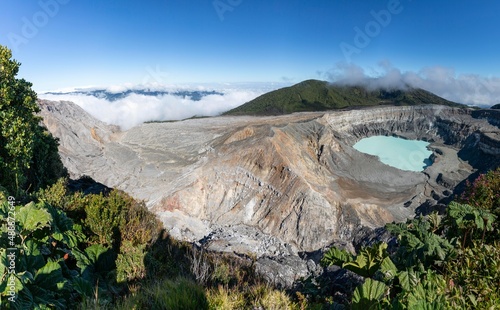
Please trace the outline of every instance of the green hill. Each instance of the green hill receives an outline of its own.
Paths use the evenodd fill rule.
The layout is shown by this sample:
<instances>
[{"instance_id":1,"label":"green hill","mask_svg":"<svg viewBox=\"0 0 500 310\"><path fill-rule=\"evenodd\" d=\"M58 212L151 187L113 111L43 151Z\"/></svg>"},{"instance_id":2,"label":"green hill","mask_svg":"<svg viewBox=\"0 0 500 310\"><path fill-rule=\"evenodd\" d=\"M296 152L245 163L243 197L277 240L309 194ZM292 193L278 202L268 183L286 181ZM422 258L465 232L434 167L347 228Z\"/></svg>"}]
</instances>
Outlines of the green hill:
<instances>
[{"instance_id":1,"label":"green hill","mask_svg":"<svg viewBox=\"0 0 500 310\"><path fill-rule=\"evenodd\" d=\"M447 100L421 89L397 90L369 90L361 86L341 86L332 84L325 81L313 80L307 80L292 86L283 88L265 94L236 108L224 113L224 115L276 115L287 114L295 112L312 111L320 111L355 107L385 105L395 105L399 106L429 104L435 104L453 106L461 106L458 104Z\"/></svg>"}]
</instances>

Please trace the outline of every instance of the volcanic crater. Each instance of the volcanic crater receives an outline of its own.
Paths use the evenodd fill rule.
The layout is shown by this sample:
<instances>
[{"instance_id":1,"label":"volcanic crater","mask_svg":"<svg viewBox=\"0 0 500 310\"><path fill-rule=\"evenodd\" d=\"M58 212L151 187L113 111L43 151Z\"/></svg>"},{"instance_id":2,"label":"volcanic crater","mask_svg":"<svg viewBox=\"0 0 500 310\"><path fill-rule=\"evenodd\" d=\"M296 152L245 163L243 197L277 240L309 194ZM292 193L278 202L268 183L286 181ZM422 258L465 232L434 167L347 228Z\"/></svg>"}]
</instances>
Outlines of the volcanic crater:
<instances>
[{"instance_id":1,"label":"volcanic crater","mask_svg":"<svg viewBox=\"0 0 500 310\"><path fill-rule=\"evenodd\" d=\"M499 165L500 159L500 111L480 110L433 105L399 107L393 106L329 112L308 112L279 116L227 116L171 122L142 124L127 131L100 122L71 102L40 101L41 114L47 127L60 141L60 154L73 179L86 175L108 186L124 190L136 198L145 200L150 209L161 219L166 229L176 238L197 243L213 250L255 255L259 257L293 255L305 251L315 251L336 242L351 242L361 227L375 228L394 221L404 221L418 213L427 213L446 204L464 181L476 173ZM434 163L422 172L403 171L383 164L376 157L358 152L352 146L360 139L375 135L386 135L429 141Z\"/></svg>"}]
</instances>

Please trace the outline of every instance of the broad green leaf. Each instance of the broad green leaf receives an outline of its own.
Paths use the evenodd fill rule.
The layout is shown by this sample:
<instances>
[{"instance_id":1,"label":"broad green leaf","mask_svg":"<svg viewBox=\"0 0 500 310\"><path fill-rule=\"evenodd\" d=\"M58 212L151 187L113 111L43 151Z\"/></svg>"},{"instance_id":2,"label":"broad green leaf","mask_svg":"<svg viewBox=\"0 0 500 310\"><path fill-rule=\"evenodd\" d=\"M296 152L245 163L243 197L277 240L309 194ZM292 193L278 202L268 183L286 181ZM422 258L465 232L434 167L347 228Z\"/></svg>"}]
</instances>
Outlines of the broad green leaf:
<instances>
[{"instance_id":1,"label":"broad green leaf","mask_svg":"<svg viewBox=\"0 0 500 310\"><path fill-rule=\"evenodd\" d=\"M28 271L23 271L25 272L18 273L18 276L22 283L26 284L34 282L34 278L32 273Z\"/></svg>"},{"instance_id":2,"label":"broad green leaf","mask_svg":"<svg viewBox=\"0 0 500 310\"><path fill-rule=\"evenodd\" d=\"M399 273L398 276L399 282L403 290L407 291L411 291L419 281L417 275L414 271L410 270L406 270Z\"/></svg>"},{"instance_id":3,"label":"broad green leaf","mask_svg":"<svg viewBox=\"0 0 500 310\"><path fill-rule=\"evenodd\" d=\"M13 309L20 310L31 309L35 309L36 304L35 306L33 299L33 295L31 291L30 291L28 287L25 287L25 288L18 292L17 296L16 297L15 302L9 304L12 308Z\"/></svg>"},{"instance_id":4,"label":"broad green leaf","mask_svg":"<svg viewBox=\"0 0 500 310\"><path fill-rule=\"evenodd\" d=\"M70 248L75 248L79 243L80 242L84 240L81 233L74 231L67 231L63 233L54 233L52 236L55 240L60 241L64 243Z\"/></svg>"},{"instance_id":5,"label":"broad green leaf","mask_svg":"<svg viewBox=\"0 0 500 310\"><path fill-rule=\"evenodd\" d=\"M389 257L385 257L380 265L380 271L383 273L385 280L392 280L396 275L398 271L397 268L393 262Z\"/></svg>"},{"instance_id":6,"label":"broad green leaf","mask_svg":"<svg viewBox=\"0 0 500 310\"><path fill-rule=\"evenodd\" d=\"M24 282L21 275L15 274L7 274L5 278L6 284L7 282L7 288L6 286L5 291L10 290L11 283L12 284L14 284L15 292L18 293L26 286L22 283Z\"/></svg>"},{"instance_id":7,"label":"broad green leaf","mask_svg":"<svg viewBox=\"0 0 500 310\"><path fill-rule=\"evenodd\" d=\"M58 262L49 261L47 264L37 271L35 275L35 284L45 289L53 291L57 291L61 285L66 281L63 276L61 267Z\"/></svg>"},{"instance_id":8,"label":"broad green leaf","mask_svg":"<svg viewBox=\"0 0 500 310\"><path fill-rule=\"evenodd\" d=\"M52 218L52 228L53 232L60 233L62 233L72 229L73 227L73 221L61 210L55 208L45 203L44 204L45 206Z\"/></svg>"},{"instance_id":9,"label":"broad green leaf","mask_svg":"<svg viewBox=\"0 0 500 310\"><path fill-rule=\"evenodd\" d=\"M436 255L437 255L440 260L444 260L446 256L446 252L444 250L441 246L437 246L435 250Z\"/></svg>"},{"instance_id":10,"label":"broad green leaf","mask_svg":"<svg viewBox=\"0 0 500 310\"><path fill-rule=\"evenodd\" d=\"M346 263L342 265L342 268L344 268L353 272L363 277L369 277L374 275L370 273L367 262L367 257L358 255L355 261Z\"/></svg>"},{"instance_id":11,"label":"broad green leaf","mask_svg":"<svg viewBox=\"0 0 500 310\"><path fill-rule=\"evenodd\" d=\"M428 268L420 282L412 287L408 296L408 309L446 309L446 299L444 293L447 287L446 281L442 275L436 273Z\"/></svg>"},{"instance_id":12,"label":"broad green leaf","mask_svg":"<svg viewBox=\"0 0 500 310\"><path fill-rule=\"evenodd\" d=\"M333 266L331 265L341 266L345 263L353 260L353 255L348 252L344 250L339 249L335 247L333 247L327 251L321 261L322 266Z\"/></svg>"},{"instance_id":13,"label":"broad green leaf","mask_svg":"<svg viewBox=\"0 0 500 310\"><path fill-rule=\"evenodd\" d=\"M372 247L363 248L355 258L354 261L347 262L342 264L342 268L344 268L354 272L359 275L366 277L372 277L379 269L382 262L387 255L386 249L388 244L382 243L373 245Z\"/></svg>"},{"instance_id":14,"label":"broad green leaf","mask_svg":"<svg viewBox=\"0 0 500 310\"><path fill-rule=\"evenodd\" d=\"M484 222L485 223L485 227L484 227L487 231L491 231L493 230L493 226L492 225L495 221L497 217L493 214L486 210L479 210L480 212L480 216Z\"/></svg>"},{"instance_id":15,"label":"broad green leaf","mask_svg":"<svg viewBox=\"0 0 500 310\"><path fill-rule=\"evenodd\" d=\"M384 283L368 278L364 283L356 288L353 294L352 301L352 310L366 310L373 309L377 307L381 299L384 297L387 287Z\"/></svg>"},{"instance_id":16,"label":"broad green leaf","mask_svg":"<svg viewBox=\"0 0 500 310\"><path fill-rule=\"evenodd\" d=\"M85 252L83 252L78 249L74 249L72 252L73 255L77 261L77 268L78 266L81 270L81 273L83 273L87 267L91 265L92 263L88 257Z\"/></svg>"},{"instance_id":17,"label":"broad green leaf","mask_svg":"<svg viewBox=\"0 0 500 310\"><path fill-rule=\"evenodd\" d=\"M72 284L73 287L80 295L89 297L93 296L94 292L94 288L92 284L88 281L80 277L75 277L77 278L73 279Z\"/></svg>"},{"instance_id":18,"label":"broad green leaf","mask_svg":"<svg viewBox=\"0 0 500 310\"><path fill-rule=\"evenodd\" d=\"M408 296L408 307L413 310L413 306L418 305L419 301L426 300L427 297L426 290L422 284L423 283L418 283L418 284L414 286L409 290L410 294Z\"/></svg>"},{"instance_id":19,"label":"broad green leaf","mask_svg":"<svg viewBox=\"0 0 500 310\"><path fill-rule=\"evenodd\" d=\"M16 216L16 220L18 220L20 225L24 231L32 232L38 229L41 229L45 227L50 227L51 222L52 218L48 211L44 209L40 209L33 203L29 203L27 206L21 207L19 211Z\"/></svg>"},{"instance_id":20,"label":"broad green leaf","mask_svg":"<svg viewBox=\"0 0 500 310\"><path fill-rule=\"evenodd\" d=\"M107 255L108 251L108 248L106 248L101 245L93 245L85 249L85 252L81 252L80 250L76 249L72 252L77 260L77 265L81 270L81 274L87 277L89 276L89 273L94 273L95 271L106 272L114 268L108 262L110 259L109 255Z\"/></svg>"},{"instance_id":21,"label":"broad green leaf","mask_svg":"<svg viewBox=\"0 0 500 310\"><path fill-rule=\"evenodd\" d=\"M65 305L66 303L64 299L58 296L54 290L47 289L39 285L33 285L29 287L31 292L33 296L33 302L35 305L35 309L67 309Z\"/></svg>"},{"instance_id":22,"label":"broad green leaf","mask_svg":"<svg viewBox=\"0 0 500 310\"><path fill-rule=\"evenodd\" d=\"M445 304L439 301L434 301L430 302L424 299L422 300L420 300L413 304L412 303L411 309L414 310L444 310L445 308Z\"/></svg>"},{"instance_id":23,"label":"broad green leaf","mask_svg":"<svg viewBox=\"0 0 500 310\"><path fill-rule=\"evenodd\" d=\"M387 243L377 243L373 248L376 252L377 250L377 256L381 258L382 257L386 256L386 252L388 245Z\"/></svg>"},{"instance_id":24,"label":"broad green leaf","mask_svg":"<svg viewBox=\"0 0 500 310\"><path fill-rule=\"evenodd\" d=\"M105 247L101 245L95 244L85 249L85 252L90 261L90 262L95 263L97 262L100 256L108 251L108 248Z\"/></svg>"},{"instance_id":25,"label":"broad green leaf","mask_svg":"<svg viewBox=\"0 0 500 310\"><path fill-rule=\"evenodd\" d=\"M38 269L45 265L45 261L39 249L40 245L39 243L31 239L25 241L23 246L24 250L24 254L20 258L20 266L21 270L26 270L33 273Z\"/></svg>"}]
</instances>

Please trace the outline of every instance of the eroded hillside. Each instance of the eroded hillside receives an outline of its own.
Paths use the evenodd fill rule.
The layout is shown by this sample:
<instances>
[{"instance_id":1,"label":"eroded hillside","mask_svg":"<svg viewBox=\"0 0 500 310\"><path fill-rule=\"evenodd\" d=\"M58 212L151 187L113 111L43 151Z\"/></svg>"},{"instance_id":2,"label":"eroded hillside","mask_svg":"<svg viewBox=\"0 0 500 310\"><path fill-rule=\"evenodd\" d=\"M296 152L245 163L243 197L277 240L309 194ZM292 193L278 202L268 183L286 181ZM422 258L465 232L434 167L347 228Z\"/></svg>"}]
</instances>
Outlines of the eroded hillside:
<instances>
[{"instance_id":1,"label":"eroded hillside","mask_svg":"<svg viewBox=\"0 0 500 310\"><path fill-rule=\"evenodd\" d=\"M497 166L500 154L500 129L493 125L498 118L496 114L482 114L472 110L438 106L390 107L320 113L303 113L272 117L219 117L167 123L144 124L124 132L99 122L72 103L41 101L42 115L51 132L61 140L60 150L63 160L73 177L87 175L104 184L124 190L139 199L144 199L174 237L201 243L214 250L254 254L258 256L291 255L301 251L313 251L337 241L350 241L361 226L378 227L388 222L402 221L427 207L435 205L452 195L454 188L476 170ZM422 173L403 171L382 164L375 157L357 152L351 146L361 138L378 134L424 139L431 143L435 163Z\"/></svg>"}]
</instances>

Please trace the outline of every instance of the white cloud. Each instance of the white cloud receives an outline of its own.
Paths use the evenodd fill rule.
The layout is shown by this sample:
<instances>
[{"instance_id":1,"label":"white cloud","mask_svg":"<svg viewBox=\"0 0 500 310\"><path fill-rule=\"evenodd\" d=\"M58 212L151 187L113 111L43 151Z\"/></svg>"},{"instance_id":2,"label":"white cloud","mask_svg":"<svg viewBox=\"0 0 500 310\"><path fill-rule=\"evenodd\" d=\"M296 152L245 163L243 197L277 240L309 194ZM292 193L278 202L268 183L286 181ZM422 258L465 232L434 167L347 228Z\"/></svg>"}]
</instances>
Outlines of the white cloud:
<instances>
[{"instance_id":1,"label":"white cloud","mask_svg":"<svg viewBox=\"0 0 500 310\"><path fill-rule=\"evenodd\" d=\"M192 100L188 97L184 98L179 96L169 95L149 96L133 93L122 99L111 101L105 99L83 94L40 94L38 97L49 100L65 100L74 102L95 117L107 123L117 125L126 130L147 121L179 120L195 116L215 116L247 102L268 91L278 88L278 85L263 85L240 85L232 86L227 84L224 90L214 89L224 95L213 94L202 97L199 101ZM106 88L109 92L117 93L132 89L141 89L135 86L115 86ZM190 90L215 90L205 85L190 88ZM188 88L177 87L176 90ZM166 90L163 86L162 90Z\"/></svg>"},{"instance_id":2,"label":"white cloud","mask_svg":"<svg viewBox=\"0 0 500 310\"><path fill-rule=\"evenodd\" d=\"M395 68L388 62L382 62L379 64L380 70L372 69L369 75L362 67L352 64L340 63L333 69L327 73L327 77L331 82L347 85L363 85L372 89L378 88L399 89L405 89L409 87L420 88L427 90L449 100L465 104L486 105L492 105L500 102L500 77L486 77L475 74L457 74L453 68L449 68L437 66L424 68L417 72L409 71L403 72L399 69Z\"/></svg>"},{"instance_id":3,"label":"white cloud","mask_svg":"<svg viewBox=\"0 0 500 310\"><path fill-rule=\"evenodd\" d=\"M97 118L110 124L118 125L125 130L147 121L179 120L195 116L215 116L249 101L266 92L289 85L290 83L271 84L267 83L252 84L214 84L192 85L130 85L113 86L105 88L109 93L119 93L129 90L174 91L179 90L218 91L224 95L216 94L205 96L199 101L172 95L149 96L137 94L131 94L125 98L114 101L83 94L70 94L58 95L40 94L39 97L50 100L66 100L74 102ZM453 68L449 68L436 66L424 68L417 72L409 71L404 72L394 67L388 62L381 62L378 69L370 69L369 74L361 67L356 65L341 63L326 74L327 79L335 83L349 85L362 85L369 88L404 89L410 87L422 88L450 100L460 103L482 105L491 105L500 103L500 77L485 77L473 74L457 74ZM104 89L101 87L85 88L87 89Z\"/></svg>"}]
</instances>

